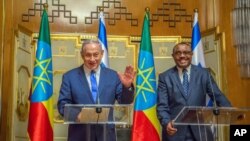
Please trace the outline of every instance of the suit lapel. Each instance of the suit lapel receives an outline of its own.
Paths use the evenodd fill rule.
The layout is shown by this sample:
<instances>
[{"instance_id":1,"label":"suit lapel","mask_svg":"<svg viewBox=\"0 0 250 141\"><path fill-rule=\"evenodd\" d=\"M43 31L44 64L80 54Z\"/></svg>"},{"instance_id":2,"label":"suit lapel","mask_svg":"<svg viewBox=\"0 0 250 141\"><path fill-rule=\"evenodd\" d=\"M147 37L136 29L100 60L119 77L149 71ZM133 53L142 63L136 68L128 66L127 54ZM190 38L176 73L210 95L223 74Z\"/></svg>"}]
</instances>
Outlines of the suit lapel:
<instances>
[{"instance_id":1,"label":"suit lapel","mask_svg":"<svg viewBox=\"0 0 250 141\"><path fill-rule=\"evenodd\" d=\"M175 83L176 81L177 86L181 93L183 97L187 100L187 97L189 97L185 95L184 91L180 78L179 77L178 70L175 66L173 73L175 81L174 79Z\"/></svg>"},{"instance_id":2,"label":"suit lapel","mask_svg":"<svg viewBox=\"0 0 250 141\"><path fill-rule=\"evenodd\" d=\"M196 69L192 64L191 67L190 76L189 87L188 96L189 98L192 93L192 89L194 85L195 86L194 82L195 84L195 76L197 75L193 75L196 73Z\"/></svg>"},{"instance_id":3,"label":"suit lapel","mask_svg":"<svg viewBox=\"0 0 250 141\"><path fill-rule=\"evenodd\" d=\"M98 84L99 98L101 96L102 92L105 82L104 83L105 79L107 82L108 78L106 78L106 73L105 68L101 68L100 72L99 85Z\"/></svg>"},{"instance_id":4,"label":"suit lapel","mask_svg":"<svg viewBox=\"0 0 250 141\"><path fill-rule=\"evenodd\" d=\"M92 93L86 77L85 72L83 68L83 67L82 65L79 69L79 74L78 72L79 76L80 77L78 77L80 82L80 86L84 88L82 89L87 89L86 92L88 93L86 93L92 101L94 103L95 103L93 97L92 98Z\"/></svg>"}]
</instances>

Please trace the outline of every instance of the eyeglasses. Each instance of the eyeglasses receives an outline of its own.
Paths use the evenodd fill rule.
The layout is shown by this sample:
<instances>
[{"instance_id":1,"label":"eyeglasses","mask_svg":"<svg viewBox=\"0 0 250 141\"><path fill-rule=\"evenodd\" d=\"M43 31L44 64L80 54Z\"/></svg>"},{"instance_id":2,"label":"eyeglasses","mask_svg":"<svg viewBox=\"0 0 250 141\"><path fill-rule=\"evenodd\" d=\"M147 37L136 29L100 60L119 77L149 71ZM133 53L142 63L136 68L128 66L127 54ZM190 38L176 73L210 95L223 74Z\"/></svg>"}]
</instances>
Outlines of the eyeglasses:
<instances>
[{"instance_id":1,"label":"eyeglasses","mask_svg":"<svg viewBox=\"0 0 250 141\"><path fill-rule=\"evenodd\" d=\"M182 51L178 51L174 52L174 55L181 56L183 54L185 56L193 54L192 53L192 51L186 51L180 52Z\"/></svg>"}]
</instances>

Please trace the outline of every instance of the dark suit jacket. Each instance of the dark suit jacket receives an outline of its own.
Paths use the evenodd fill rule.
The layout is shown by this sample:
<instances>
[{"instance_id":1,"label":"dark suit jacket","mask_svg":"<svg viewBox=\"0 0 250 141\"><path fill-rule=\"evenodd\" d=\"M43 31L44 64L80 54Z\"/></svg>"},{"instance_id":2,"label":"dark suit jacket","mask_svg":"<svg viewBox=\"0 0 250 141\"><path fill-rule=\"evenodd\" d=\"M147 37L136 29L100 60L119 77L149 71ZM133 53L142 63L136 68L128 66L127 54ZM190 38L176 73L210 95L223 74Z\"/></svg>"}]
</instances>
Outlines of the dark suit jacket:
<instances>
[{"instance_id":1,"label":"dark suit jacket","mask_svg":"<svg viewBox=\"0 0 250 141\"><path fill-rule=\"evenodd\" d=\"M189 85L189 94L185 95L178 73L178 68L174 67L164 72L159 75L158 92L157 111L158 117L163 127L163 131L165 131L167 123L174 119L180 111L184 106L206 106L206 94L213 99L213 92L214 90L214 95L218 106L231 106L230 102L227 99L220 90L209 73L206 69L191 65L191 69ZM176 126L178 131L174 136L170 136L166 135L167 141L184 141L186 131L188 130L187 126L182 126L180 127ZM201 129L202 140L207 136L209 141L213 141L211 132L208 127L204 127L204 129ZM197 126L191 126L191 129L197 141L201 140ZM210 89L212 85L213 89Z\"/></svg>"},{"instance_id":2,"label":"dark suit jacket","mask_svg":"<svg viewBox=\"0 0 250 141\"><path fill-rule=\"evenodd\" d=\"M64 108L65 104L95 104L95 103L92 97L91 91L84 72L83 66L81 66L72 70L71 70L63 75L61 87L57 105L58 105L58 110L61 115L64 115ZM100 75L99 84L98 88L99 94L100 104L114 104L116 100L121 104L129 104L133 102L133 96L134 90L129 90L123 87L121 82L118 76L117 72L108 68L101 68ZM116 141L115 129L115 125L109 125L105 126L101 125L93 125L71 124L68 130L68 141L86 141L90 138L90 141L102 141L106 136L108 141ZM108 129L104 132L103 131L104 129Z\"/></svg>"}]
</instances>

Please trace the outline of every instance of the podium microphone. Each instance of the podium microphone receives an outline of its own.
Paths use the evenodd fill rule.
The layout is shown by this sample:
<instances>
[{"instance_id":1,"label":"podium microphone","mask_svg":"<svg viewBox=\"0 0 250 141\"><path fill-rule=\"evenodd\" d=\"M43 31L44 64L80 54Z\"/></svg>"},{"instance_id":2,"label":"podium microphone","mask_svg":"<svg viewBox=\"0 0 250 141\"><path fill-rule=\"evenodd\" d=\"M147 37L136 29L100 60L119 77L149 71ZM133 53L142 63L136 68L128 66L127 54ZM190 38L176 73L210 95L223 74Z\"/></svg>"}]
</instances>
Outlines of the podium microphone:
<instances>
[{"instance_id":1,"label":"podium microphone","mask_svg":"<svg viewBox=\"0 0 250 141\"><path fill-rule=\"evenodd\" d=\"M101 106L97 106L96 109L96 113L98 113L98 114L102 112L102 107ZM99 104L98 103L98 105L99 105Z\"/></svg>"},{"instance_id":2,"label":"podium microphone","mask_svg":"<svg viewBox=\"0 0 250 141\"><path fill-rule=\"evenodd\" d=\"M214 91L211 78L211 74L209 72L209 84L210 84L213 97L213 113L216 117L217 116L220 114L220 109L219 111L218 106L216 102Z\"/></svg>"},{"instance_id":3,"label":"podium microphone","mask_svg":"<svg viewBox=\"0 0 250 141\"><path fill-rule=\"evenodd\" d=\"M100 105L100 100L98 86L97 89L97 99L96 103L97 105L96 109L96 113L98 113L98 114L102 112L102 107Z\"/></svg>"},{"instance_id":4,"label":"podium microphone","mask_svg":"<svg viewBox=\"0 0 250 141\"><path fill-rule=\"evenodd\" d=\"M92 86L91 87L93 87L93 85L97 88L95 88L96 92L96 99L95 104L97 105L95 111L96 109L96 113L98 113L98 114L102 112L102 110L100 106L99 90L99 89L96 77L96 73L93 69L91 72L91 76L89 76L93 78L91 79L90 77L91 81L90 79L91 83ZM92 81L95 81L94 84L92 85Z\"/></svg>"}]
</instances>

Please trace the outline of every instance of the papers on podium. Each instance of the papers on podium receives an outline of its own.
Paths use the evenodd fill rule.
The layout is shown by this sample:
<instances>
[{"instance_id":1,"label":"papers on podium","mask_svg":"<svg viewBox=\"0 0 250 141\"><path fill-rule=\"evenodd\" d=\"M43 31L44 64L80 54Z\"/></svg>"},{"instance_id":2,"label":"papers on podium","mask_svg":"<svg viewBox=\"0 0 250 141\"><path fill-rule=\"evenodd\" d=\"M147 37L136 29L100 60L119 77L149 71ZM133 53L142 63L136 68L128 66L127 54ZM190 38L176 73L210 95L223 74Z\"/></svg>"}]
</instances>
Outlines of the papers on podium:
<instances>
[{"instance_id":1,"label":"papers on podium","mask_svg":"<svg viewBox=\"0 0 250 141\"><path fill-rule=\"evenodd\" d=\"M103 124L108 123L109 112L110 108L103 108L102 106L102 111L99 113L96 112L96 107L85 107L81 110L79 118L79 122L85 124L83 123L90 124Z\"/></svg>"},{"instance_id":2,"label":"papers on podium","mask_svg":"<svg viewBox=\"0 0 250 141\"><path fill-rule=\"evenodd\" d=\"M102 104L99 105L95 104L66 104L64 108L64 124L107 124L126 125L130 125L132 122L132 116L129 114L133 112L133 105L131 104L116 104L112 105ZM97 113L99 108L101 108L101 113Z\"/></svg>"}]
</instances>

